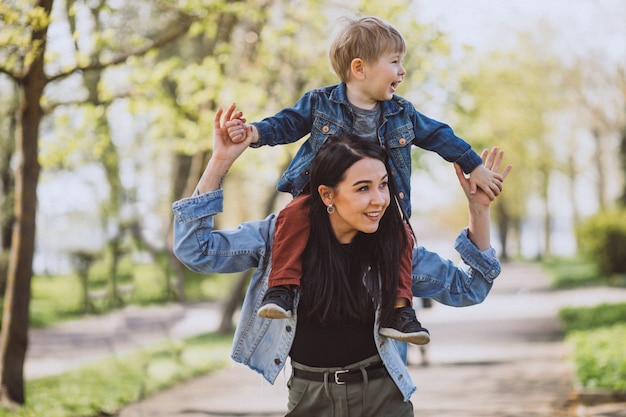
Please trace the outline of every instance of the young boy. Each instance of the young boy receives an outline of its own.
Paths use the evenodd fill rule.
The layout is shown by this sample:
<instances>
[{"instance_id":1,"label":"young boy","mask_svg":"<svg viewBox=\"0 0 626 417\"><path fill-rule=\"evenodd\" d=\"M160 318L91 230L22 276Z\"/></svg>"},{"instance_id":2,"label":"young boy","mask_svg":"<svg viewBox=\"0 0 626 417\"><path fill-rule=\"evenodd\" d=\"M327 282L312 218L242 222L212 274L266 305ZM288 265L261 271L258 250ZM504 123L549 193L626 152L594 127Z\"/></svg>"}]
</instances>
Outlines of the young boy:
<instances>
[{"instance_id":1,"label":"young boy","mask_svg":"<svg viewBox=\"0 0 626 417\"><path fill-rule=\"evenodd\" d=\"M391 169L399 190L399 204L407 216L411 215L410 189L411 166L411 144L437 153L447 161L459 164L465 173L469 174L473 192L478 186L493 199L500 193L502 177L483 167L481 157L471 149L470 145L455 135L449 126L422 115L406 100L394 94L405 75L402 60L406 52L406 41L396 28L377 17L351 18L331 43L329 56L332 68L342 83L309 91L291 108L283 109L274 116L255 123L246 124L241 111L226 125L231 140L237 142L251 136L252 147L292 143L310 133L276 187L295 196L307 191L309 164L327 136L343 133L354 133L367 140L376 141L388 150ZM295 288L299 286L302 271L300 258L308 239L308 218L302 198L295 198L279 214L276 225L272 262L273 269L259 315L270 318L282 318L291 316ZM429 332L418 321L412 308L412 247L401 268L397 305L397 316L393 323L382 323L380 333L395 339L416 344L427 344L430 340Z\"/></svg>"}]
</instances>

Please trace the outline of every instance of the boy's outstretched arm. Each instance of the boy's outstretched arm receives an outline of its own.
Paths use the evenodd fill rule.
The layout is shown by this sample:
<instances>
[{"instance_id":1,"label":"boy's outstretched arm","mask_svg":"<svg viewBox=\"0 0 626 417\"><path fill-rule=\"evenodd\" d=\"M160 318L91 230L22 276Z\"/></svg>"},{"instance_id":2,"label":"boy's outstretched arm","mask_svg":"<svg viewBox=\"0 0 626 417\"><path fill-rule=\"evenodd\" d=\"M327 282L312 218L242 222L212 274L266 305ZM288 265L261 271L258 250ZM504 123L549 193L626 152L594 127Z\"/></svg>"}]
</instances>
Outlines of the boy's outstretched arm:
<instances>
[{"instance_id":1,"label":"boy's outstretched arm","mask_svg":"<svg viewBox=\"0 0 626 417\"><path fill-rule=\"evenodd\" d=\"M479 187L492 201L500 194L502 188L502 183L504 179L502 175L487 168L487 167L494 163L495 153L487 154L488 150L484 150L482 155L487 155L487 158L482 165L477 166L469 175L470 193L474 195Z\"/></svg>"},{"instance_id":2,"label":"boy's outstretched arm","mask_svg":"<svg viewBox=\"0 0 626 417\"><path fill-rule=\"evenodd\" d=\"M223 124L226 129L231 141L238 143L245 141L249 139L251 144L258 142L259 138L257 129L252 125L246 124L246 120L243 116L243 112L239 111L233 113L230 119ZM234 102L231 106L235 106Z\"/></svg>"}]
</instances>

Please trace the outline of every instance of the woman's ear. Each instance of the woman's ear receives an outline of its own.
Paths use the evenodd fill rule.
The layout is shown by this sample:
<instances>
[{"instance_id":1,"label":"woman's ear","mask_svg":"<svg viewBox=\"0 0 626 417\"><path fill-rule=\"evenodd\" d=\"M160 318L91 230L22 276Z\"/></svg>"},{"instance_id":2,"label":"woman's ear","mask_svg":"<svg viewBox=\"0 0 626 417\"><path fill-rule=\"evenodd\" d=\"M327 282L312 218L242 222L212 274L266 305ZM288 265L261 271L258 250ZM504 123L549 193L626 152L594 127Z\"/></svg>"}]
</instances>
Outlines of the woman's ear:
<instances>
[{"instance_id":1,"label":"woman's ear","mask_svg":"<svg viewBox=\"0 0 626 417\"><path fill-rule=\"evenodd\" d=\"M324 185L320 185L319 187L318 185L318 192L323 203L327 206L333 202L334 193L332 188L328 186Z\"/></svg>"},{"instance_id":2,"label":"woman's ear","mask_svg":"<svg viewBox=\"0 0 626 417\"><path fill-rule=\"evenodd\" d=\"M356 79L361 80L365 79L365 66L364 61L360 58L354 58L351 62L350 69L351 75Z\"/></svg>"}]
</instances>

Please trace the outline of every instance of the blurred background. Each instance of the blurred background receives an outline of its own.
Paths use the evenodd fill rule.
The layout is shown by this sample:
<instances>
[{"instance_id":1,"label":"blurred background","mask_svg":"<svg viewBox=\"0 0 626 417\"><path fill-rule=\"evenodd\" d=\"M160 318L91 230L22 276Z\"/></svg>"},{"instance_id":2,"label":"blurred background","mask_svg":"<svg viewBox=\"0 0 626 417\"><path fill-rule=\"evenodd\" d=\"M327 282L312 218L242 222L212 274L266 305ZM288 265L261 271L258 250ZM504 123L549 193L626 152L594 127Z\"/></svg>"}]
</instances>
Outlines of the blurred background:
<instances>
[{"instance_id":1,"label":"blurred background","mask_svg":"<svg viewBox=\"0 0 626 417\"><path fill-rule=\"evenodd\" d=\"M594 270L611 277L626 275L626 181L626 3L620 0L508 0L393 0L381 1L283 0L4 0L0 6L0 280L4 304L3 338L8 337L9 327L43 326L82 314L103 313L131 303L142 304L225 300L223 330L228 331L247 276L233 278L198 276L184 270L171 254L172 202L191 193L210 155L212 121L216 109L235 102L249 121L257 121L295 103L306 90L338 82L328 67L327 49L338 19L345 14L378 15L399 28L409 47L403 64L408 72L397 92L430 117L447 123L477 151L499 145L514 168L492 210L494 245L503 260L592 259ZM413 152L413 222L419 243L454 259L452 240L467 221L466 207L451 165L416 147ZM227 213L219 217L219 227L228 227L278 211L291 197L276 193L275 184L301 143L247 151L225 181Z\"/></svg>"},{"instance_id":2,"label":"blurred background","mask_svg":"<svg viewBox=\"0 0 626 417\"><path fill-rule=\"evenodd\" d=\"M624 194L624 71L626 52L625 6L619 1L529 2L397 1L379 6L366 2L186 2L56 1L53 6L45 53L46 84L42 94L37 157L42 167L37 185L37 231L33 270L38 274L68 273L74 251L101 252L134 237L153 251L166 251L171 202L185 194L186 183L194 183L209 153L212 116L217 108L235 102L250 121L258 120L294 103L308 89L337 82L328 65L327 50L333 27L341 13L376 14L388 20L405 35L409 49L404 63L408 73L398 92L425 114L447 123L478 151L495 145L505 149L515 171L494 214L498 227L494 238L506 256L534 258L550 255L572 255L577 249L574 228L589 215L616 206ZM424 244L447 231L453 234L465 223L464 208L451 168L437 157L415 149L414 221L419 227L423 218L436 230L419 230ZM3 236L10 235L14 170L20 152L14 145L20 122L18 111L23 92L14 78L24 71L28 54L35 52L19 21L2 28L11 45L3 48L2 107ZM251 151L228 182L241 191L224 222L234 224L281 208L285 195L273 202L274 184L300 143L291 146ZM11 238L4 238L3 250L8 251ZM22 14L25 25L33 23ZM134 256L147 256L136 249Z\"/></svg>"}]
</instances>

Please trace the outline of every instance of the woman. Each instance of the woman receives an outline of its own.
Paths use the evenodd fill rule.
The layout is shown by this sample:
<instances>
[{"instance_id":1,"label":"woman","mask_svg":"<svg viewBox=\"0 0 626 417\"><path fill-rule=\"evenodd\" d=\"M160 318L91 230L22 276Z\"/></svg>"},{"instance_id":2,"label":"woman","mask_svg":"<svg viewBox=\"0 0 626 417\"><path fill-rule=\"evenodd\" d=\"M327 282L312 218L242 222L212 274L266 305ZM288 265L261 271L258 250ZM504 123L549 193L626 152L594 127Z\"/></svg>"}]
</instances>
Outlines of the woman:
<instances>
[{"instance_id":1,"label":"woman","mask_svg":"<svg viewBox=\"0 0 626 417\"><path fill-rule=\"evenodd\" d=\"M404 239L406 227L394 197L395 186L390 176L384 148L350 136L330 138L319 152L311 169L311 235L304 257L302 286L296 295L294 313L290 319L270 320L258 317L256 313L267 287L267 277L271 269L271 254L275 215L262 220L242 223L236 230L224 231L213 230L213 216L222 211L223 194L220 185L229 168L247 146L248 142L232 143L224 129L221 108L215 117L213 154L193 196L174 203L175 222L174 249L176 256L190 269L200 272L236 272L256 268L246 295L235 337L232 358L261 373L272 384L290 355L293 373L289 383L289 416L329 416L352 415L375 416L413 416L413 409L409 399L415 388L405 364L405 345L395 343L378 333L379 323L391 314L394 305L402 245L409 244L409 237ZM482 193L470 194L468 181L457 167L457 174L470 203L470 225L456 243L465 262L471 266L466 273L421 248L414 258L414 294L427 296L451 305L467 305L482 301L500 270L489 241L489 197ZM498 172L502 154L494 151L488 158L483 154L488 169ZM235 109L232 105L224 116L229 121ZM506 177L510 167L501 174Z\"/></svg>"}]
</instances>

